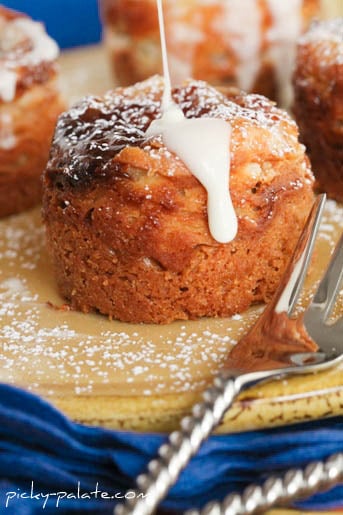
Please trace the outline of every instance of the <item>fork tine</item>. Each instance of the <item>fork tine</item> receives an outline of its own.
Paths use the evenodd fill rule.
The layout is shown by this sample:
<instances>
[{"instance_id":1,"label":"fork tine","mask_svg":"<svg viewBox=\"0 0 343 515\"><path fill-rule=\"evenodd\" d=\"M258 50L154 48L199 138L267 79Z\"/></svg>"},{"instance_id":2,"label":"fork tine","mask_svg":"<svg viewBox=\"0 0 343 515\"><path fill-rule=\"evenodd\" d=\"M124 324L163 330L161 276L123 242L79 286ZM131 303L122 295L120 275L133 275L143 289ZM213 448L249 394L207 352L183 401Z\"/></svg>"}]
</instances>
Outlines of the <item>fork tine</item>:
<instances>
[{"instance_id":1,"label":"fork tine","mask_svg":"<svg viewBox=\"0 0 343 515\"><path fill-rule=\"evenodd\" d=\"M325 320L329 315L332 309L339 291L343 276L343 232L337 244L327 269L319 285L311 303L310 308L316 308L320 309L320 316Z\"/></svg>"},{"instance_id":2,"label":"fork tine","mask_svg":"<svg viewBox=\"0 0 343 515\"><path fill-rule=\"evenodd\" d=\"M311 259L315 242L320 224L326 200L326 195L322 194L317 197L312 208L294 253L287 271L276 295L274 305L270 307L277 312L285 312L290 316L299 297Z\"/></svg>"}]
</instances>

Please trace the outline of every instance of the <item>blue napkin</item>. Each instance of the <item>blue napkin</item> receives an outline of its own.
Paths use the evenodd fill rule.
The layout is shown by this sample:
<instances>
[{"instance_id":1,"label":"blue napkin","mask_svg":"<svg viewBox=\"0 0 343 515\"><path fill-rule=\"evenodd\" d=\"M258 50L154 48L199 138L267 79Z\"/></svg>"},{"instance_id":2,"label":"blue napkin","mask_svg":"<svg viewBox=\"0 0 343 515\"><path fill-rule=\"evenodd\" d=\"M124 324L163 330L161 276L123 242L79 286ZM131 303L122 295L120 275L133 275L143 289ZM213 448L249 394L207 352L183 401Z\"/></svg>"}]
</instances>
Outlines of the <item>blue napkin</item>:
<instances>
[{"instance_id":1,"label":"blue napkin","mask_svg":"<svg viewBox=\"0 0 343 515\"><path fill-rule=\"evenodd\" d=\"M159 434L147 434L107 430L73 423L48 403L37 396L14 387L0 384L0 513L24 515L59 513L111 514L115 503L122 499L127 490L134 488L134 479L145 467L167 436ZM324 459L336 452L343 451L343 421L341 417L294 425L276 429L212 436L193 459L169 494L162 507L179 512L192 507L200 507L211 500L224 498L228 493L235 491L241 492L248 484L262 482L269 474L281 474L291 467L304 467L309 461ZM325 510L343 507L343 484L329 491L297 504L297 508Z\"/></svg>"}]
</instances>

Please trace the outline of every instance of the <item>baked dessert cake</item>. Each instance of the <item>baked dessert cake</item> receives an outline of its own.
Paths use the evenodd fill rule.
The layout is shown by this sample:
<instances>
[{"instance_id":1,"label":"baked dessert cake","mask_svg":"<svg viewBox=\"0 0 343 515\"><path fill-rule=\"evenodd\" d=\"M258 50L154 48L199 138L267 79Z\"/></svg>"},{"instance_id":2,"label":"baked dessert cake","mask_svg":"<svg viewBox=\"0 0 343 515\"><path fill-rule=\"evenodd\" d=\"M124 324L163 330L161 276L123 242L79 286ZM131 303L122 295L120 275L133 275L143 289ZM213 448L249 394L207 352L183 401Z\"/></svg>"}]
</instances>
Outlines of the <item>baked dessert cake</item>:
<instances>
[{"instance_id":1,"label":"baked dessert cake","mask_svg":"<svg viewBox=\"0 0 343 515\"><path fill-rule=\"evenodd\" d=\"M159 76L128 88L119 88L101 98L86 97L59 118L52 145L50 159L44 174L43 211L48 243L60 292L70 303L72 307L85 312L96 310L111 317L128 322L167 323L177 319L192 319L200 317L225 317L241 312L253 303L268 299L274 291L292 251L313 201L312 185L313 179L303 146L297 140L297 126L286 113L262 96L244 94L235 89L221 92L203 82L191 81L173 89L173 99L187 118L213 117L226 120L231 125L231 156L230 189L232 201L238 218L238 235L229 243L218 243L209 232L205 189L178 157L167 149L160 136L147 137L146 132L152 121L160 116L163 81Z\"/></svg>"},{"instance_id":2,"label":"baked dessert cake","mask_svg":"<svg viewBox=\"0 0 343 515\"><path fill-rule=\"evenodd\" d=\"M311 19L319 14L320 8L319 0L227 0L164 0L165 26L171 74L174 82L179 83L190 77L205 80L214 85L235 85L244 90L258 92L270 98L276 98L284 105L288 105L291 97L291 75L294 63L296 43L297 38L308 25ZM101 11L104 24L104 39L109 50L116 78L122 86L129 85L162 71L159 30L157 15L156 0L100 0Z\"/></svg>"},{"instance_id":3,"label":"baked dessert cake","mask_svg":"<svg viewBox=\"0 0 343 515\"><path fill-rule=\"evenodd\" d=\"M325 191L330 197L343 202L343 17L315 23L305 35L299 41L295 71L293 80L295 93L294 106L294 112L300 129L301 137L307 148L312 164L316 180L316 186L321 191Z\"/></svg>"},{"instance_id":4,"label":"baked dessert cake","mask_svg":"<svg viewBox=\"0 0 343 515\"><path fill-rule=\"evenodd\" d=\"M41 200L41 174L47 162L52 137L58 116L65 107L60 95L56 82L57 76L56 59L58 55L58 48L55 42L46 34L42 25L23 15L0 6L0 217L16 213L31 207Z\"/></svg>"}]
</instances>

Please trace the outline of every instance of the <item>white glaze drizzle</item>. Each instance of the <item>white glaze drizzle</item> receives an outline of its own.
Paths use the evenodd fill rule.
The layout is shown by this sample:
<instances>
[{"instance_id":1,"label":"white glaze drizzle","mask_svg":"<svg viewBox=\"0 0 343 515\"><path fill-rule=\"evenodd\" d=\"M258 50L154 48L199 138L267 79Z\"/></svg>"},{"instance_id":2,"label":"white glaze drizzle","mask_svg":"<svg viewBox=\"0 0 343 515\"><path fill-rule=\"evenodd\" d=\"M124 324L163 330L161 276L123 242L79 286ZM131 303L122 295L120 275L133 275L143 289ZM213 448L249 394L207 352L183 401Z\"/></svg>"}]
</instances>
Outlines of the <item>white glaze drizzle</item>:
<instances>
[{"instance_id":1,"label":"white glaze drizzle","mask_svg":"<svg viewBox=\"0 0 343 515\"><path fill-rule=\"evenodd\" d=\"M237 58L237 64L236 75L238 86L245 91L251 91L253 87L261 65L261 60L260 56L261 48L261 12L257 0L244 0L244 9L242 4L242 0L230 0L223 3L224 16L216 22L216 27L226 42L234 51ZM277 0L282 2L284 0Z\"/></svg>"},{"instance_id":2,"label":"white glaze drizzle","mask_svg":"<svg viewBox=\"0 0 343 515\"><path fill-rule=\"evenodd\" d=\"M161 135L166 146L178 156L207 190L208 198L207 206L208 212L209 228L214 239L221 243L226 243L235 238L237 231L237 219L229 193L230 151L231 127L229 123L222 119L208 117L187 119L180 108L172 99L170 77L167 56L162 7L162 0L157 0L161 38L162 56L164 76L164 91L162 101L162 118L153 121L147 131L147 137Z\"/></svg>"},{"instance_id":3,"label":"white glaze drizzle","mask_svg":"<svg viewBox=\"0 0 343 515\"><path fill-rule=\"evenodd\" d=\"M18 77L17 67L24 66L34 66L43 61L53 61L59 56L59 49L55 41L47 35L42 24L25 18L18 18L5 24L1 27L3 32L2 36L4 52L10 51L10 45L6 44L6 39L12 40L30 39L31 49L18 56L13 61L9 59L4 62L0 62L0 97L5 102L11 102L15 97L16 88Z\"/></svg>"},{"instance_id":4,"label":"white glaze drizzle","mask_svg":"<svg viewBox=\"0 0 343 515\"><path fill-rule=\"evenodd\" d=\"M296 56L296 45L302 29L302 18L301 14L302 0L267 0L268 5L273 19L273 24L268 34L268 38L270 45L270 58L272 61L276 72L279 94L279 102L282 106L287 107L291 104L293 95L292 91L291 78Z\"/></svg>"}]
</instances>

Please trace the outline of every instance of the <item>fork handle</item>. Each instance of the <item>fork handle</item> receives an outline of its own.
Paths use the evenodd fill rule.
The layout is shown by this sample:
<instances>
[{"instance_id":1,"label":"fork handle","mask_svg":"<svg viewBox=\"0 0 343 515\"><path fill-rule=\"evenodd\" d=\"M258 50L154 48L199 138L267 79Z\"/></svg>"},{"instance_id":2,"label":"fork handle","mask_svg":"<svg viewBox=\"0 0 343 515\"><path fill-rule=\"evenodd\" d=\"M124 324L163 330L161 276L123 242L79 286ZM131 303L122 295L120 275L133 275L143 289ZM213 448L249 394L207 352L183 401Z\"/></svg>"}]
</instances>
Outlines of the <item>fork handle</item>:
<instances>
[{"instance_id":1,"label":"fork handle","mask_svg":"<svg viewBox=\"0 0 343 515\"><path fill-rule=\"evenodd\" d=\"M264 512L272 507L289 506L291 502L301 499L322 491L327 490L340 483L343 479L343 453L338 453L331 456L324 461L310 462L304 470L300 469L293 469L288 471L283 478L275 477L270 477L261 485L252 485L247 487L241 495L237 494L230 494L222 503L216 502L209 502L200 512L196 510L188 510L184 515L244 515Z\"/></svg>"},{"instance_id":2,"label":"fork handle","mask_svg":"<svg viewBox=\"0 0 343 515\"><path fill-rule=\"evenodd\" d=\"M162 445L158 451L159 457L151 461L148 465L148 471L137 478L138 489L133 496L126 500L125 504L116 505L114 515L150 515L165 496L171 487L176 481L180 473L196 453L203 442L220 422L225 412L232 404L237 395L246 387L279 375L280 371L272 370L260 372L254 372L238 375L231 372L224 372L216 377L212 387L207 389L203 394L203 401L193 406L191 415L184 417L181 421L181 429L172 433L169 437L168 442Z\"/></svg>"}]
</instances>

